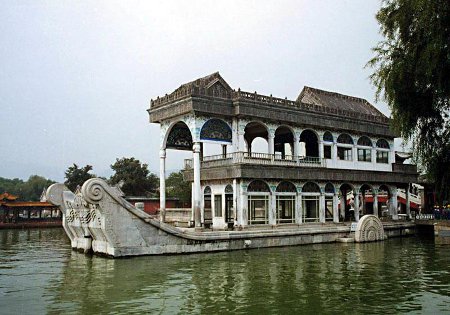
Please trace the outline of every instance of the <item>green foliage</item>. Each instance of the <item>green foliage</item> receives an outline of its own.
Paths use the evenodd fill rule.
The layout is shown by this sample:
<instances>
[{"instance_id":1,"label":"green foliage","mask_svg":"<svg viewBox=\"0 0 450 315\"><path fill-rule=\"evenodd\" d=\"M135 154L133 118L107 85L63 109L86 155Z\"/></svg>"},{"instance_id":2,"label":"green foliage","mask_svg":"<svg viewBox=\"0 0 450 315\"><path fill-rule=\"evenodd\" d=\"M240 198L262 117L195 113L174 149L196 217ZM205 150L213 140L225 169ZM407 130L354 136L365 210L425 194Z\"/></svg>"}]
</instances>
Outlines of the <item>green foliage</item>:
<instances>
[{"instance_id":1,"label":"green foliage","mask_svg":"<svg viewBox=\"0 0 450 315\"><path fill-rule=\"evenodd\" d=\"M192 187L190 183L184 180L182 171L180 171L175 173L171 173L166 180L166 184L167 196L170 197L178 198L181 203L191 203L191 191Z\"/></svg>"},{"instance_id":2,"label":"green foliage","mask_svg":"<svg viewBox=\"0 0 450 315\"><path fill-rule=\"evenodd\" d=\"M158 177L154 174L149 172L147 164L141 164L141 162L133 157L129 158L116 159L116 162L111 167L115 173L109 180L110 184L117 184L123 182L121 188L125 195L132 196L149 196L153 193L155 193L159 183Z\"/></svg>"},{"instance_id":3,"label":"green foliage","mask_svg":"<svg viewBox=\"0 0 450 315\"><path fill-rule=\"evenodd\" d=\"M96 177L94 176L96 175L88 173L94 168L90 165L87 165L81 168L79 168L77 164L74 163L73 166L68 167L68 168L65 172L65 176L66 180L64 183L70 190L74 192L76 190L77 186L82 186L85 181L91 178Z\"/></svg>"},{"instance_id":4,"label":"green foliage","mask_svg":"<svg viewBox=\"0 0 450 315\"><path fill-rule=\"evenodd\" d=\"M0 177L0 193L7 192L14 195L18 196L20 200L27 201L37 201L39 200L43 190L55 182L38 175L31 175L28 180L24 182L24 181L16 178L14 179L8 179Z\"/></svg>"},{"instance_id":5,"label":"green foliage","mask_svg":"<svg viewBox=\"0 0 450 315\"><path fill-rule=\"evenodd\" d=\"M394 127L406 141L412 140L415 160L435 183L438 199L448 198L450 183L449 175L450 169L448 162L450 139L450 102L450 0L383 0L383 4L376 17L380 24L381 32L385 39L374 48L375 56L367 64L375 69L371 79L377 89L377 98L383 97L391 109Z\"/></svg>"}]
</instances>

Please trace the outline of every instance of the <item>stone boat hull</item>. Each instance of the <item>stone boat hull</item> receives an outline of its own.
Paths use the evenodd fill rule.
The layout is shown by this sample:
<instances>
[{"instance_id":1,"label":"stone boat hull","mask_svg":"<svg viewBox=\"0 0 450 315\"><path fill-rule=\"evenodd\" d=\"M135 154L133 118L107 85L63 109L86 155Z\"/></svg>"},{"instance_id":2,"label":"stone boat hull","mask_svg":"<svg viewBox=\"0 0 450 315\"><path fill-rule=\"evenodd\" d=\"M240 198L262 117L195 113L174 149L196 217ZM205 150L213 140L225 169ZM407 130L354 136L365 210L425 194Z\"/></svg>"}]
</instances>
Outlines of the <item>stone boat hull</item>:
<instances>
[{"instance_id":1,"label":"stone boat hull","mask_svg":"<svg viewBox=\"0 0 450 315\"><path fill-rule=\"evenodd\" d=\"M94 178L85 182L80 191L73 193L62 184L55 184L49 187L46 193L47 199L60 207L63 213L63 226L71 242L72 248L80 251L113 257L119 257L143 255L176 254L233 250L333 242L350 234L350 225L342 224L322 224L298 225L279 228L266 227L246 229L239 231L198 231L194 229L183 229L161 222L144 212L136 208L120 196L115 189L109 186L102 179ZM384 239L385 233L382 224L366 223L356 232L361 234L360 241L372 241ZM402 235L414 233L414 224L406 222L399 224L392 224L386 230L387 235ZM383 231L381 236L379 230L372 231L380 226ZM371 239L364 239L365 234L370 235ZM361 232L361 228L366 229L368 233Z\"/></svg>"}]
</instances>

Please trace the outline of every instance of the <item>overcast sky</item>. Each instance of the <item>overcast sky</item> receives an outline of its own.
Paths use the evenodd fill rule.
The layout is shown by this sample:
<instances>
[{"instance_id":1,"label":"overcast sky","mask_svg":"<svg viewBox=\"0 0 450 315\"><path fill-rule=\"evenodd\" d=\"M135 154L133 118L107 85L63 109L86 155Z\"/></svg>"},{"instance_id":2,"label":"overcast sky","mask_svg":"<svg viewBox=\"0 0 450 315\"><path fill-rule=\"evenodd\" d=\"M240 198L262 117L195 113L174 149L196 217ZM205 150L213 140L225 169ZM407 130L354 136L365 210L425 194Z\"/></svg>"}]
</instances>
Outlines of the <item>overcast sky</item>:
<instances>
[{"instance_id":1,"label":"overcast sky","mask_svg":"<svg viewBox=\"0 0 450 315\"><path fill-rule=\"evenodd\" d=\"M110 177L110 166L116 158L135 157L148 164L151 171L159 174L159 125L149 124L147 110L150 99L171 92L183 83L218 71L231 87L294 100L305 85L365 98L388 116L387 106L374 101L374 90L368 78L372 70L363 68L373 54L370 50L381 38L375 16L380 4L379 0L228 1L19 1L11 0L0 2L0 138L0 177L27 179L32 173L59 181L64 181L64 172L72 163L93 165L95 174ZM185 155L173 151L168 153L167 170L180 169Z\"/></svg>"}]
</instances>

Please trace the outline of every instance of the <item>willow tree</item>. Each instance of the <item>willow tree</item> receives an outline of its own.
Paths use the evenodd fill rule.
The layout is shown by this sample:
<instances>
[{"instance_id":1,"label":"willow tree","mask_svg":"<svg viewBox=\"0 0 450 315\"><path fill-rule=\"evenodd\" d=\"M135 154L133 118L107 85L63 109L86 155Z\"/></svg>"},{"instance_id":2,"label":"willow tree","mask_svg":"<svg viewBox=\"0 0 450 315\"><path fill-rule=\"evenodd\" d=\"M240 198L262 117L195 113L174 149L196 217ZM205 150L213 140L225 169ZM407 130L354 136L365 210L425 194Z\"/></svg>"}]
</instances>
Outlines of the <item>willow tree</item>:
<instances>
[{"instance_id":1,"label":"willow tree","mask_svg":"<svg viewBox=\"0 0 450 315\"><path fill-rule=\"evenodd\" d=\"M450 122L449 118L450 108L449 104L450 88L450 0L384 0L381 7L376 16L380 26L380 30L384 38L373 50L376 56L367 63L374 69L371 79L377 89L377 98L381 98L386 101L392 112L393 126L406 141L411 141L415 160L435 185L439 203L449 199L450 181Z\"/></svg>"}]
</instances>

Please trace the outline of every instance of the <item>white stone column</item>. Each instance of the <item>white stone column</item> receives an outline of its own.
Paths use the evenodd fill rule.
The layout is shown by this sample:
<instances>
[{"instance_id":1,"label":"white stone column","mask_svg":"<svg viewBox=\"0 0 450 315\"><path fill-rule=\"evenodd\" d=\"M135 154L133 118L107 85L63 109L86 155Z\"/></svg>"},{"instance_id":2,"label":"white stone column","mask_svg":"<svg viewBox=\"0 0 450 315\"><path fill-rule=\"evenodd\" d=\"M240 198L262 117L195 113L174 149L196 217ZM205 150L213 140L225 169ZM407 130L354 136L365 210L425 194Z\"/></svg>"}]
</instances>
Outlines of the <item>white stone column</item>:
<instances>
[{"instance_id":1,"label":"white stone column","mask_svg":"<svg viewBox=\"0 0 450 315\"><path fill-rule=\"evenodd\" d=\"M405 191L406 208L406 214L408 219L411 219L411 215L410 202L410 193L409 186L410 186L409 183Z\"/></svg>"},{"instance_id":2,"label":"white stone column","mask_svg":"<svg viewBox=\"0 0 450 315\"><path fill-rule=\"evenodd\" d=\"M161 148L160 153L160 221L165 223L166 205L166 196L165 175L165 170L166 150Z\"/></svg>"},{"instance_id":3,"label":"white stone column","mask_svg":"<svg viewBox=\"0 0 450 315\"><path fill-rule=\"evenodd\" d=\"M345 219L345 214L346 198L346 194L345 196L342 192L341 194L340 203L340 215L343 219L344 221Z\"/></svg>"},{"instance_id":4,"label":"white stone column","mask_svg":"<svg viewBox=\"0 0 450 315\"><path fill-rule=\"evenodd\" d=\"M247 214L248 200L247 193L242 185L242 181L241 179L239 186L239 190L240 196L239 194L240 204L238 210L237 216L238 224L239 225L244 227L248 225Z\"/></svg>"},{"instance_id":5,"label":"white stone column","mask_svg":"<svg viewBox=\"0 0 450 315\"><path fill-rule=\"evenodd\" d=\"M293 155L294 160L298 162L299 150L299 145L300 135L298 133L294 133L293 140L294 141L293 146Z\"/></svg>"},{"instance_id":6,"label":"white stone column","mask_svg":"<svg viewBox=\"0 0 450 315\"><path fill-rule=\"evenodd\" d=\"M377 153L376 146L376 141L374 141L373 144L373 146L371 150L371 161L373 165L376 165L376 151Z\"/></svg>"},{"instance_id":7,"label":"white stone column","mask_svg":"<svg viewBox=\"0 0 450 315\"><path fill-rule=\"evenodd\" d=\"M238 196L238 187L236 178L234 179L233 180L233 211L234 209L233 217L234 225L238 224L237 223L237 214Z\"/></svg>"},{"instance_id":8,"label":"white stone column","mask_svg":"<svg viewBox=\"0 0 450 315\"><path fill-rule=\"evenodd\" d=\"M339 203L338 195L336 192L333 196L333 222L338 223L339 221L339 216L338 201Z\"/></svg>"},{"instance_id":9,"label":"white stone column","mask_svg":"<svg viewBox=\"0 0 450 315\"><path fill-rule=\"evenodd\" d=\"M194 182L192 182L191 185L191 218L190 220L192 223L193 224L194 220L194 205L195 193ZM204 210L204 205L202 201L202 207ZM190 225L192 227L193 225Z\"/></svg>"},{"instance_id":10,"label":"white stone column","mask_svg":"<svg viewBox=\"0 0 450 315\"><path fill-rule=\"evenodd\" d=\"M359 199L360 193L354 191L354 211L355 221L358 222L359 220L359 214L360 204Z\"/></svg>"},{"instance_id":11,"label":"white stone column","mask_svg":"<svg viewBox=\"0 0 450 315\"><path fill-rule=\"evenodd\" d=\"M295 223L300 224L302 223L302 217L303 213L302 204L302 197L301 193L297 193L297 198L295 211Z\"/></svg>"},{"instance_id":12,"label":"white stone column","mask_svg":"<svg viewBox=\"0 0 450 315\"><path fill-rule=\"evenodd\" d=\"M357 150L357 146L355 145L353 145L352 148L352 158L353 162L358 162Z\"/></svg>"},{"instance_id":13,"label":"white stone column","mask_svg":"<svg viewBox=\"0 0 450 315\"><path fill-rule=\"evenodd\" d=\"M239 131L238 120L237 118L233 118L232 123L232 144L233 152L238 152L239 150Z\"/></svg>"},{"instance_id":14,"label":"white stone column","mask_svg":"<svg viewBox=\"0 0 450 315\"><path fill-rule=\"evenodd\" d=\"M193 152L194 174L194 215L195 227L201 227L201 208L200 201L201 203L201 198L200 173L200 144L196 141L193 146Z\"/></svg>"},{"instance_id":15,"label":"white stone column","mask_svg":"<svg viewBox=\"0 0 450 315\"><path fill-rule=\"evenodd\" d=\"M391 189L392 193L391 202L392 212L392 219L394 220L398 220L398 211L397 206L398 208L397 191L397 187L393 186Z\"/></svg>"},{"instance_id":16,"label":"white stone column","mask_svg":"<svg viewBox=\"0 0 450 315\"><path fill-rule=\"evenodd\" d=\"M324 150L323 141L321 140L320 139L318 144L319 146L319 158L322 159L324 158Z\"/></svg>"},{"instance_id":17,"label":"white stone column","mask_svg":"<svg viewBox=\"0 0 450 315\"><path fill-rule=\"evenodd\" d=\"M379 216L378 201L378 192L377 190L373 190L373 211L374 215L378 217Z\"/></svg>"},{"instance_id":18,"label":"white stone column","mask_svg":"<svg viewBox=\"0 0 450 315\"><path fill-rule=\"evenodd\" d=\"M319 222L324 223L325 223L325 196L323 192L322 191L319 197Z\"/></svg>"},{"instance_id":19,"label":"white stone column","mask_svg":"<svg viewBox=\"0 0 450 315\"><path fill-rule=\"evenodd\" d=\"M335 164L338 158L337 157L337 144L336 140L333 141L332 150L332 159L334 162Z\"/></svg>"},{"instance_id":20,"label":"white stone column","mask_svg":"<svg viewBox=\"0 0 450 315\"><path fill-rule=\"evenodd\" d=\"M269 130L268 135L268 150L269 154L273 155L274 153L274 142L275 132L273 130Z\"/></svg>"},{"instance_id":21,"label":"white stone column","mask_svg":"<svg viewBox=\"0 0 450 315\"><path fill-rule=\"evenodd\" d=\"M269 209L268 217L269 225L276 225L276 196L274 192L272 192L270 193L269 202Z\"/></svg>"},{"instance_id":22,"label":"white stone column","mask_svg":"<svg viewBox=\"0 0 450 315\"><path fill-rule=\"evenodd\" d=\"M361 211L364 216L367 212L366 207L365 196L365 192L363 193L361 193L361 210L363 211Z\"/></svg>"}]
</instances>

